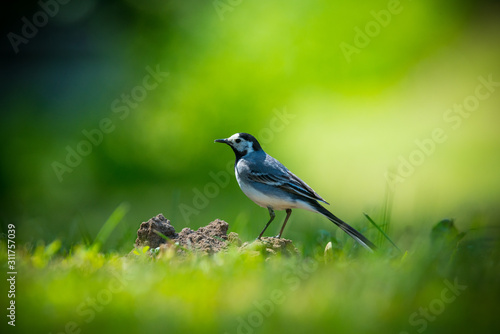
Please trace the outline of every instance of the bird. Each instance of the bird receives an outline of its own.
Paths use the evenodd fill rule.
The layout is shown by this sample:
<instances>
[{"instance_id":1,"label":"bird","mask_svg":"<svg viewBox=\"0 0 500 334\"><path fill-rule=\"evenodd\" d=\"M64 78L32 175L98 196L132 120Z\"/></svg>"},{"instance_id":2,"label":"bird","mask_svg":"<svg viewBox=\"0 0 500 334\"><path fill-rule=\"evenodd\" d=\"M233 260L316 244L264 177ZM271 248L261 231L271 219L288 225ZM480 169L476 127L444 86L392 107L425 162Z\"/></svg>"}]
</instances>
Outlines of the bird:
<instances>
[{"instance_id":1,"label":"bird","mask_svg":"<svg viewBox=\"0 0 500 334\"><path fill-rule=\"evenodd\" d=\"M286 210L286 217L277 238L281 238L285 227L290 217L292 210L298 208L318 213L326 217L365 248L373 252L377 247L361 233L334 215L318 202L329 204L308 185L285 167L282 163L265 152L255 137L248 133L237 133L225 139L216 139L214 143L223 143L229 145L235 154L235 161L234 168L237 181L244 194L258 205L268 209L270 218L257 239L261 239L264 233L275 217L275 211Z\"/></svg>"}]
</instances>

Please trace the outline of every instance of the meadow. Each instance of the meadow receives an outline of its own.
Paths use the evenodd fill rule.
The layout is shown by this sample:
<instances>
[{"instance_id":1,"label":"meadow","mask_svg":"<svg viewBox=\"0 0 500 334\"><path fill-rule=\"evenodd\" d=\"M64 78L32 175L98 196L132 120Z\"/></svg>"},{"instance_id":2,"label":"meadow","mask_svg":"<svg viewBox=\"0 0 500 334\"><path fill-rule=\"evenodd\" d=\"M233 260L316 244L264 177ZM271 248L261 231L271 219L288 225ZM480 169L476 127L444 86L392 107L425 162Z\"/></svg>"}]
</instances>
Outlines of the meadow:
<instances>
[{"instance_id":1,"label":"meadow","mask_svg":"<svg viewBox=\"0 0 500 334\"><path fill-rule=\"evenodd\" d=\"M103 239L87 245L80 244L62 251L60 241L30 247L22 246L16 250L17 279L15 288L16 332L28 333L97 333L113 331L132 333L159 331L174 333L274 333L278 332L303 333L307 331L345 333L439 333L447 332L466 333L495 333L500 324L495 312L500 294L498 279L500 273L498 231L479 226L460 232L451 220L445 219L424 234L413 239L409 248L400 251L386 240L373 255L347 238L336 238L325 231L319 239L297 242L299 252L294 256L278 253L271 256L260 246L241 251L231 244L226 251L210 255L189 251L179 255L174 247L158 252L147 247L131 250L128 254L101 251ZM6 262L6 243L1 241L2 262ZM327 249L323 249L326 241L333 243ZM119 224L108 220L107 226Z\"/></svg>"}]
</instances>

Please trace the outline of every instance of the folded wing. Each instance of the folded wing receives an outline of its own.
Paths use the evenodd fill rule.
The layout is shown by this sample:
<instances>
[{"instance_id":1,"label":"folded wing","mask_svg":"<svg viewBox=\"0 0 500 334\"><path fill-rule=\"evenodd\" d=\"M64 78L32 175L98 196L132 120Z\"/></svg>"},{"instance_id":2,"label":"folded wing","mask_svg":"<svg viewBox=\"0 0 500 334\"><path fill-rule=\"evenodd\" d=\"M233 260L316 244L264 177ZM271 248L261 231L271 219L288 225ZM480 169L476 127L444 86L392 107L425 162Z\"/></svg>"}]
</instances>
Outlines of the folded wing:
<instances>
[{"instance_id":1,"label":"folded wing","mask_svg":"<svg viewBox=\"0 0 500 334\"><path fill-rule=\"evenodd\" d=\"M329 204L320 196L309 186L303 181L294 174L289 171L278 175L254 171L249 172L249 178L253 181L265 184L272 186L277 187L289 193L305 197L314 200L318 200L327 204Z\"/></svg>"}]
</instances>

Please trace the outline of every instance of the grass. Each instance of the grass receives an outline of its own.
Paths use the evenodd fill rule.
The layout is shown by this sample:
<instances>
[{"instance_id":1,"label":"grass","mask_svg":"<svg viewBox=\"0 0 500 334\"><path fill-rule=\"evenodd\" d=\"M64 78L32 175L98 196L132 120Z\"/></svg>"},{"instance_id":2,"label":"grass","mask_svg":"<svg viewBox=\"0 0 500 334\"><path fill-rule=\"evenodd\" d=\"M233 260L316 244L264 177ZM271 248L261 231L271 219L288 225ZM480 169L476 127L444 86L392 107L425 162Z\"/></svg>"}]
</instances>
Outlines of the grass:
<instances>
[{"instance_id":1,"label":"grass","mask_svg":"<svg viewBox=\"0 0 500 334\"><path fill-rule=\"evenodd\" d=\"M452 220L444 220L423 236L414 239L411 247L400 252L390 245L373 255L354 244L341 248L338 244L325 254L324 245L309 245L314 251L308 256L289 257L279 256L269 257L253 251L241 253L234 249L211 256L189 253L181 257L173 252L164 252L151 257L147 249L124 254L100 251L100 243L75 245L69 250L61 249L60 240L34 247L27 245L17 247L16 262L18 275L16 289L16 330L25 333L98 333L111 332L136 333L157 332L180 333L319 333L324 332L347 333L467 333L471 332L492 333L500 329L500 321L496 315L500 293L499 245L491 230L485 228L464 233L457 230ZM105 226L106 231L121 219L124 207L119 207ZM2 263L6 263L6 243L2 239L0 254ZM7 328L5 319L0 327ZM6 291L5 279L1 290Z\"/></svg>"}]
</instances>

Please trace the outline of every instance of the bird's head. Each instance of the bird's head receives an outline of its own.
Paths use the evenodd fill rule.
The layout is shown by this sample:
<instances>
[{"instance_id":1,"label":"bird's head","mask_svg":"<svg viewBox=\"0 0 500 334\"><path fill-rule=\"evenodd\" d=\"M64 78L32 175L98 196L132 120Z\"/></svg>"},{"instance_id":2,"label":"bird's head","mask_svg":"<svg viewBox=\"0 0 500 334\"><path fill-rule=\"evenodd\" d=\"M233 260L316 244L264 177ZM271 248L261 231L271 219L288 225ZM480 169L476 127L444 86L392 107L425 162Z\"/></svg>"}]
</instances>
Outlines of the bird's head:
<instances>
[{"instance_id":1,"label":"bird's head","mask_svg":"<svg viewBox=\"0 0 500 334\"><path fill-rule=\"evenodd\" d=\"M262 149L259 143L256 138L251 135L247 133L237 133L226 139L218 139L214 142L220 143L224 143L230 146L233 150L235 154L237 159L238 159L250 153L255 152L263 150Z\"/></svg>"}]
</instances>

